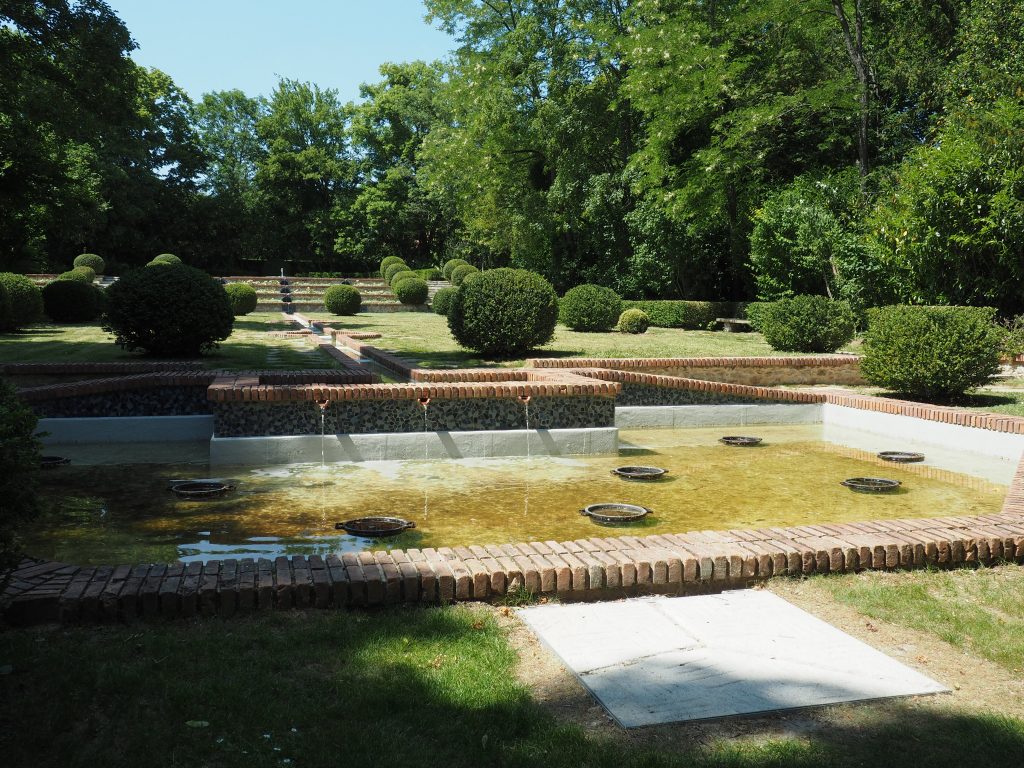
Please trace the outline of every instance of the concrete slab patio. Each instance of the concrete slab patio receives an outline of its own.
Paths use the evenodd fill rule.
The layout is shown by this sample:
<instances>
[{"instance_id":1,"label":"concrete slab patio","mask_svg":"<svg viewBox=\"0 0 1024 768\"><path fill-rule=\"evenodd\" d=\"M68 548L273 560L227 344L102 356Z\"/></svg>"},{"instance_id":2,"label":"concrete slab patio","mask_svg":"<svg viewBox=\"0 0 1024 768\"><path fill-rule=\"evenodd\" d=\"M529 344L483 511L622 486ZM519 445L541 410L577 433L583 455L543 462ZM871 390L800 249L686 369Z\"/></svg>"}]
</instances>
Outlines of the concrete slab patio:
<instances>
[{"instance_id":1,"label":"concrete slab patio","mask_svg":"<svg viewBox=\"0 0 1024 768\"><path fill-rule=\"evenodd\" d=\"M625 728L873 699L949 692L946 688L765 590L739 590L693 597L652 597L593 604L552 604L521 609L519 615Z\"/></svg>"}]
</instances>

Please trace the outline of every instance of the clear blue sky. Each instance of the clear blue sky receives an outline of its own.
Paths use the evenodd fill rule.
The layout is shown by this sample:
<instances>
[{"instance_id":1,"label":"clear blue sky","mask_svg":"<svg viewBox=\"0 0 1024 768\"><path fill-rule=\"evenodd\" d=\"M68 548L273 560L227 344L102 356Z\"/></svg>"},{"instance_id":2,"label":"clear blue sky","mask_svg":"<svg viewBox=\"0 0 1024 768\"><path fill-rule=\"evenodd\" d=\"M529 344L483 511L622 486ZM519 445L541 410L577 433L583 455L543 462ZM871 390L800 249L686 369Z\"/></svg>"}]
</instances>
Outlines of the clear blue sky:
<instances>
[{"instance_id":1,"label":"clear blue sky","mask_svg":"<svg viewBox=\"0 0 1024 768\"><path fill-rule=\"evenodd\" d=\"M426 23L423 0L175 0L106 0L125 23L139 47L132 55L137 63L161 69L196 100L205 92L238 88L250 95L269 94L280 77L314 82L323 87L336 88L342 101L357 100L359 84L379 80L378 67L386 61L432 60L444 57L455 45L454 40Z\"/></svg>"}]
</instances>

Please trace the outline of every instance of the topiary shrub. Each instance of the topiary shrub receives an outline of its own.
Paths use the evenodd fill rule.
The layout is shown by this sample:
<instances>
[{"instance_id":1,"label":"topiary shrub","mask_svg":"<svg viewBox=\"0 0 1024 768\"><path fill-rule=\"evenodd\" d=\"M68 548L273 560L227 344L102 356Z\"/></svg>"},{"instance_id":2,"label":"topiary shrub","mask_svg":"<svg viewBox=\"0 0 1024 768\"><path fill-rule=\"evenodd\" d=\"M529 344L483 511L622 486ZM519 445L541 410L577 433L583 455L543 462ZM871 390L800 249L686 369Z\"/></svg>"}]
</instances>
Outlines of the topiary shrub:
<instances>
[{"instance_id":1,"label":"topiary shrub","mask_svg":"<svg viewBox=\"0 0 1024 768\"><path fill-rule=\"evenodd\" d=\"M231 307L234 316L238 316L245 315L255 310L258 302L258 296L256 291L251 285L244 283L231 283L224 286L224 289L228 297Z\"/></svg>"},{"instance_id":2,"label":"topiary shrub","mask_svg":"<svg viewBox=\"0 0 1024 768\"><path fill-rule=\"evenodd\" d=\"M42 290L43 307L46 315L55 322L64 323L86 322L96 319L101 312L103 295L100 290L91 284L70 280L57 279L44 286Z\"/></svg>"},{"instance_id":3,"label":"topiary shrub","mask_svg":"<svg viewBox=\"0 0 1024 768\"><path fill-rule=\"evenodd\" d=\"M390 287L394 290L395 286L402 280L413 278L418 278L415 272L408 269L394 272L389 282Z\"/></svg>"},{"instance_id":4,"label":"topiary shrub","mask_svg":"<svg viewBox=\"0 0 1024 768\"><path fill-rule=\"evenodd\" d=\"M175 255L170 253L163 253L155 257L150 263L175 264L175 265L183 263L181 259Z\"/></svg>"},{"instance_id":5,"label":"topiary shrub","mask_svg":"<svg viewBox=\"0 0 1024 768\"><path fill-rule=\"evenodd\" d=\"M325 308L334 315L354 315L358 313L361 307L361 294L354 286L342 284L329 287L324 294L324 300Z\"/></svg>"},{"instance_id":6,"label":"topiary shrub","mask_svg":"<svg viewBox=\"0 0 1024 768\"><path fill-rule=\"evenodd\" d=\"M437 281L443 279L443 275L441 271L435 267L430 267L421 269L413 270L417 276L426 281Z\"/></svg>"},{"instance_id":7,"label":"topiary shrub","mask_svg":"<svg viewBox=\"0 0 1024 768\"><path fill-rule=\"evenodd\" d=\"M392 278L397 274L403 272L411 271L404 261L400 260L392 263L383 270L383 276L386 282L390 285L392 284Z\"/></svg>"},{"instance_id":8,"label":"topiary shrub","mask_svg":"<svg viewBox=\"0 0 1024 768\"><path fill-rule=\"evenodd\" d=\"M7 300L7 307L0 306L0 331L13 331L40 320L43 315L43 303L41 289L24 275L12 273L0 273L0 291L5 293Z\"/></svg>"},{"instance_id":9,"label":"topiary shrub","mask_svg":"<svg viewBox=\"0 0 1024 768\"><path fill-rule=\"evenodd\" d=\"M558 297L550 283L538 274L525 270L505 268L480 272L461 286L456 293L447 316L449 328L460 345L489 356L508 357L521 354L552 339L558 316Z\"/></svg>"},{"instance_id":10,"label":"topiary shrub","mask_svg":"<svg viewBox=\"0 0 1024 768\"><path fill-rule=\"evenodd\" d=\"M468 275L479 273L479 270L471 265L467 264L457 265L451 272L449 279L452 284L457 287L462 285Z\"/></svg>"},{"instance_id":11,"label":"topiary shrub","mask_svg":"<svg viewBox=\"0 0 1024 768\"><path fill-rule=\"evenodd\" d=\"M380 263L379 272L381 277L386 279L385 272L388 267L394 264L405 264L404 260L399 257L393 255L385 257Z\"/></svg>"},{"instance_id":12,"label":"topiary shrub","mask_svg":"<svg viewBox=\"0 0 1024 768\"><path fill-rule=\"evenodd\" d=\"M617 325L620 332L632 334L642 334L646 332L650 324L650 320L646 313L641 310L633 308L623 311L619 317Z\"/></svg>"},{"instance_id":13,"label":"topiary shrub","mask_svg":"<svg viewBox=\"0 0 1024 768\"><path fill-rule=\"evenodd\" d=\"M454 287L443 287L435 293L432 302L432 308L435 313L442 316L447 316L455 295L458 289Z\"/></svg>"},{"instance_id":14,"label":"topiary shrub","mask_svg":"<svg viewBox=\"0 0 1024 768\"><path fill-rule=\"evenodd\" d=\"M759 331L761 326L761 320L763 312L772 302L750 302L745 305L742 313L736 313L741 317L745 317L750 323L753 330Z\"/></svg>"},{"instance_id":15,"label":"topiary shrub","mask_svg":"<svg viewBox=\"0 0 1024 768\"><path fill-rule=\"evenodd\" d=\"M823 296L806 295L769 303L759 313L759 328L766 341L776 350L815 353L833 352L851 341L855 335L856 317L850 305L844 301L835 301Z\"/></svg>"},{"instance_id":16,"label":"topiary shrub","mask_svg":"<svg viewBox=\"0 0 1024 768\"><path fill-rule=\"evenodd\" d=\"M214 347L231 334L234 316L227 293L219 282L202 271L188 266L179 265L137 270L127 273L107 289L107 306L103 328L114 334L117 342L128 351L141 349L151 354L167 356L195 356Z\"/></svg>"},{"instance_id":17,"label":"topiary shrub","mask_svg":"<svg viewBox=\"0 0 1024 768\"><path fill-rule=\"evenodd\" d=\"M696 301L688 300L640 300L640 301L622 301L623 309L637 308L648 314L652 326L666 328L679 328L704 330L719 317L732 317L737 304L730 302Z\"/></svg>"},{"instance_id":18,"label":"topiary shrub","mask_svg":"<svg viewBox=\"0 0 1024 768\"><path fill-rule=\"evenodd\" d=\"M559 320L570 329L581 331L605 331L614 327L622 311L622 301L618 294L612 289L592 284L583 284L570 289L560 301Z\"/></svg>"},{"instance_id":19,"label":"topiary shrub","mask_svg":"<svg viewBox=\"0 0 1024 768\"><path fill-rule=\"evenodd\" d=\"M865 338L861 372L870 383L905 394L929 400L949 400L986 383L998 372L1000 350L1003 334L995 324L996 314L994 308L951 306L902 306L877 307L868 311L869 322Z\"/></svg>"},{"instance_id":20,"label":"topiary shrub","mask_svg":"<svg viewBox=\"0 0 1024 768\"><path fill-rule=\"evenodd\" d=\"M14 387L0 379L0 498L3 502L0 506L0 572L14 564L19 554L16 535L19 528L39 513L36 488L40 464L40 445L36 436L37 418L33 411L16 393Z\"/></svg>"},{"instance_id":21,"label":"topiary shrub","mask_svg":"<svg viewBox=\"0 0 1024 768\"><path fill-rule=\"evenodd\" d=\"M84 266L93 269L96 274L103 274L105 263L103 258L96 254L88 253L83 253L76 257L73 262L73 267L77 267Z\"/></svg>"},{"instance_id":22,"label":"topiary shrub","mask_svg":"<svg viewBox=\"0 0 1024 768\"><path fill-rule=\"evenodd\" d=\"M442 271L442 277L447 280L451 281L451 273L457 266L469 265L469 262L460 258L455 258L447 261L443 264Z\"/></svg>"},{"instance_id":23,"label":"topiary shrub","mask_svg":"<svg viewBox=\"0 0 1024 768\"><path fill-rule=\"evenodd\" d=\"M427 282L416 276L403 279L397 281L394 287L394 291L400 302L406 305L420 305L425 303L428 297L428 287Z\"/></svg>"},{"instance_id":24,"label":"topiary shrub","mask_svg":"<svg viewBox=\"0 0 1024 768\"><path fill-rule=\"evenodd\" d=\"M90 267L76 267L71 270L58 275L57 280L68 281L73 281L92 284L95 280L96 274Z\"/></svg>"}]
</instances>

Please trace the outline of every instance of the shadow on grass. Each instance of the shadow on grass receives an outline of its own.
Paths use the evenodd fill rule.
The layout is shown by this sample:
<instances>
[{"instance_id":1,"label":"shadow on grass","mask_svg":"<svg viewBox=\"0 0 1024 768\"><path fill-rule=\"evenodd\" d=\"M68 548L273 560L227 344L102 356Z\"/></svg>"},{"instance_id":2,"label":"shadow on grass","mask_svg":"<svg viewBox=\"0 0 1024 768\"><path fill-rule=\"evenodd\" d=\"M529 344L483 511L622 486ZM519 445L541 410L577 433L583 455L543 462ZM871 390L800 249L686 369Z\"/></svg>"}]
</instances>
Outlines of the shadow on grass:
<instances>
[{"instance_id":1,"label":"shadow on grass","mask_svg":"<svg viewBox=\"0 0 1024 768\"><path fill-rule=\"evenodd\" d=\"M286 613L248 619L201 621L189 624L7 632L0 635L0 663L11 666L0 678L0 748L8 766L180 765L273 766L395 765L400 766L700 766L927 766L1010 765L1024 748L1024 725L1020 721L905 706L827 722L828 726L781 738L777 720L745 729L754 740L724 742L737 729L725 727L709 741L707 727L666 726L634 732L639 739L608 727L608 739L559 723L514 680L515 655L492 618L479 609L459 608L401 608L372 612Z\"/></svg>"}]
</instances>

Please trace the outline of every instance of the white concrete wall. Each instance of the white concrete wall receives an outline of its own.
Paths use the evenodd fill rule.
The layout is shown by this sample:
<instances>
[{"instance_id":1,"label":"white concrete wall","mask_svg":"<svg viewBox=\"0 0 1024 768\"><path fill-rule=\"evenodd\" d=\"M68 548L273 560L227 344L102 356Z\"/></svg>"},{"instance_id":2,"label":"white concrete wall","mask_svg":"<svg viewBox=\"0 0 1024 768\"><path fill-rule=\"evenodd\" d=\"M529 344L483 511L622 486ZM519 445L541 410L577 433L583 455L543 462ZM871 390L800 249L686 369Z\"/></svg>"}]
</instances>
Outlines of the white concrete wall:
<instances>
[{"instance_id":1,"label":"white concrete wall","mask_svg":"<svg viewBox=\"0 0 1024 768\"><path fill-rule=\"evenodd\" d=\"M317 462L322 458L328 462L353 461L480 458L535 455L576 455L616 453L618 448L618 429L609 427L588 429L519 430L341 435L312 436L213 438L210 443L210 464L259 464L264 465Z\"/></svg>"},{"instance_id":2,"label":"white concrete wall","mask_svg":"<svg viewBox=\"0 0 1024 768\"><path fill-rule=\"evenodd\" d=\"M55 444L152 442L184 442L210 439L213 434L214 418L211 414L188 416L56 418L43 418L38 421L38 432L48 433L41 438L44 445Z\"/></svg>"},{"instance_id":3,"label":"white concrete wall","mask_svg":"<svg viewBox=\"0 0 1024 768\"><path fill-rule=\"evenodd\" d=\"M773 424L809 424L820 423L822 419L821 404L737 404L731 405L630 406L616 408L615 426L619 428L670 427L698 427Z\"/></svg>"}]
</instances>

